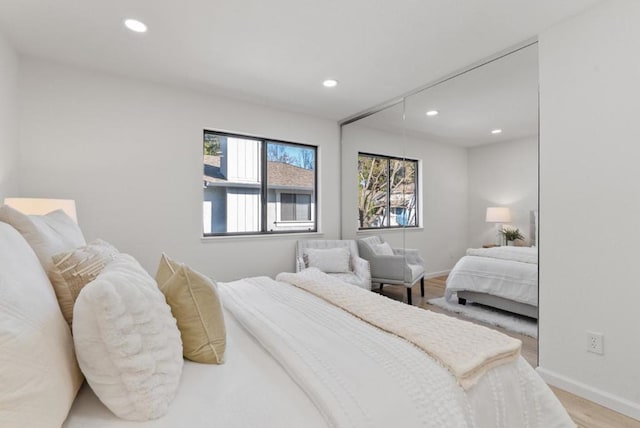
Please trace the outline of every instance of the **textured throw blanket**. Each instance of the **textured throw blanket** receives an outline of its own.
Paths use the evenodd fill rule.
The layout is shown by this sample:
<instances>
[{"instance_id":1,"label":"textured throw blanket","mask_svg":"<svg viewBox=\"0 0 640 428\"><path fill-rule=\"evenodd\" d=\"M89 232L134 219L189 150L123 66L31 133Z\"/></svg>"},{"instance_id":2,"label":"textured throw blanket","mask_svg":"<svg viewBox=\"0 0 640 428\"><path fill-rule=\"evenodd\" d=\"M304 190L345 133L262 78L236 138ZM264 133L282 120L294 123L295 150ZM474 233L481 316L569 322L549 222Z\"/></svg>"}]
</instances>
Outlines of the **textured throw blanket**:
<instances>
[{"instance_id":1,"label":"textured throw blanket","mask_svg":"<svg viewBox=\"0 0 640 428\"><path fill-rule=\"evenodd\" d=\"M383 330L401 337L414 344L435 359L450 371L465 390L469 389L490 369L503 364L514 361L519 357L521 345L520 341L488 328L395 301L357 287L352 287L314 268L310 268L298 273L280 273L275 280L289 283L307 291L341 308L355 316Z\"/></svg>"},{"instance_id":2,"label":"textured throw blanket","mask_svg":"<svg viewBox=\"0 0 640 428\"><path fill-rule=\"evenodd\" d=\"M521 247L499 246L501 247L485 248L468 248L466 254L470 256L474 256L494 258L505 260L515 261L524 263L537 264L538 262L538 252L536 247Z\"/></svg>"}]
</instances>

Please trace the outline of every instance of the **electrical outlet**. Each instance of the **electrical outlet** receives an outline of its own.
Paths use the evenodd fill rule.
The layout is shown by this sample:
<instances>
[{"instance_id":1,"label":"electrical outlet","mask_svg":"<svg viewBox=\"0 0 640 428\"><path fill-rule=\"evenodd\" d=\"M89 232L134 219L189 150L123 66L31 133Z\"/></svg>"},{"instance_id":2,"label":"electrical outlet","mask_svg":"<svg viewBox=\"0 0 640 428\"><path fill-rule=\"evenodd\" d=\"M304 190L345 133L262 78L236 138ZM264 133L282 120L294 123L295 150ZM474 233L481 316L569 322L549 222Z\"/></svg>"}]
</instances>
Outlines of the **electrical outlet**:
<instances>
[{"instance_id":1,"label":"electrical outlet","mask_svg":"<svg viewBox=\"0 0 640 428\"><path fill-rule=\"evenodd\" d=\"M604 353L604 335L601 333L587 331L586 334L587 341L586 346L587 351L601 355L605 354Z\"/></svg>"}]
</instances>

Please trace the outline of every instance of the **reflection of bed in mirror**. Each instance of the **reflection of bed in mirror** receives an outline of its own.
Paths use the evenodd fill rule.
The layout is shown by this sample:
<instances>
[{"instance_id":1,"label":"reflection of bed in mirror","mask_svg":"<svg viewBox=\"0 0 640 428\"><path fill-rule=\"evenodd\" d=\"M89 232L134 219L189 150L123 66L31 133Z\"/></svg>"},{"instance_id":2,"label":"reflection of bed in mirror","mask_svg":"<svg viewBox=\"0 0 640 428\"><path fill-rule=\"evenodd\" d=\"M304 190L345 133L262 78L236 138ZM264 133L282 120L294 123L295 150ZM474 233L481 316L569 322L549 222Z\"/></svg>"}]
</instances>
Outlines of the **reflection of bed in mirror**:
<instances>
[{"instance_id":1,"label":"reflection of bed in mirror","mask_svg":"<svg viewBox=\"0 0 640 428\"><path fill-rule=\"evenodd\" d=\"M538 315L538 285L537 212L533 210L531 214L532 247L501 247L474 249L468 249L467 254L458 261L447 278L445 294L446 299L450 301L457 297L459 304L465 304L469 301L537 319Z\"/></svg>"}]
</instances>

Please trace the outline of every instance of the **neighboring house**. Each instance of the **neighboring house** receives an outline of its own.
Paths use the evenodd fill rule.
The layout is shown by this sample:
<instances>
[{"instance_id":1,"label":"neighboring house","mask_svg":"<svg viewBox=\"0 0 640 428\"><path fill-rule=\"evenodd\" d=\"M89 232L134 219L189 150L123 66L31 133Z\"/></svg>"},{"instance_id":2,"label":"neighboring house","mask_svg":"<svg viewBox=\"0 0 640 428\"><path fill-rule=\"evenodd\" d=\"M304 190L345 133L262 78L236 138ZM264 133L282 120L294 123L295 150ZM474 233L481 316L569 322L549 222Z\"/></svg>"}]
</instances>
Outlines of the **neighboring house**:
<instances>
[{"instance_id":1,"label":"neighboring house","mask_svg":"<svg viewBox=\"0 0 640 428\"><path fill-rule=\"evenodd\" d=\"M261 189L260 145L258 141L221 136L220 155L204 155L204 179L203 230L205 234L254 232L260 231ZM315 172L311 169L306 169L282 161L267 161L267 231L313 230L315 214L315 199L314 190Z\"/></svg>"},{"instance_id":2,"label":"neighboring house","mask_svg":"<svg viewBox=\"0 0 640 428\"><path fill-rule=\"evenodd\" d=\"M390 212L387 214L387 208L383 206L378 207L377 213L368 227L389 227L412 226L416 226L416 204L415 185L411 183L399 189L394 189L389 196L390 198ZM387 226L386 218L389 214L389 225ZM386 200L386 193L380 195Z\"/></svg>"}]
</instances>

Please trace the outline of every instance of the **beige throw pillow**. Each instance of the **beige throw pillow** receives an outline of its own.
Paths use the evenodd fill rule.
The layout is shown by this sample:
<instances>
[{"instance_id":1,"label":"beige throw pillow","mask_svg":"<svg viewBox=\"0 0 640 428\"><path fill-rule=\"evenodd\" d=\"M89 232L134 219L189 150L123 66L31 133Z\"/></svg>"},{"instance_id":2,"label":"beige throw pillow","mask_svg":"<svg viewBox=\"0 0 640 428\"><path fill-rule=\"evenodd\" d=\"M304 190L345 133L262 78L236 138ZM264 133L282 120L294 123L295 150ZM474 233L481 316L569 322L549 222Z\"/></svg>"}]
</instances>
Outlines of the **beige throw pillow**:
<instances>
[{"instance_id":1,"label":"beige throw pillow","mask_svg":"<svg viewBox=\"0 0 640 428\"><path fill-rule=\"evenodd\" d=\"M46 272L50 270L52 263L51 259L53 255L65 251L69 251L87 244L78 225L62 210L57 210L43 216L37 215L28 216L4 204L0 209L0 221L7 223L19 231L35 252Z\"/></svg>"},{"instance_id":2,"label":"beige throw pillow","mask_svg":"<svg viewBox=\"0 0 640 428\"><path fill-rule=\"evenodd\" d=\"M205 276L184 265L176 263L163 254L161 259L156 278L160 289L163 293L177 322L182 338L184 357L195 362L213 364L220 364L224 362L224 355L226 347L226 333L222 308L215 283Z\"/></svg>"},{"instance_id":3,"label":"beige throw pillow","mask_svg":"<svg viewBox=\"0 0 640 428\"><path fill-rule=\"evenodd\" d=\"M52 259L53 265L49 272L49 277L54 288L58 302L67 323L72 324L74 304L82 288L97 277L105 267L118 253L117 249L103 240L95 240L86 246L54 255Z\"/></svg>"}]
</instances>

